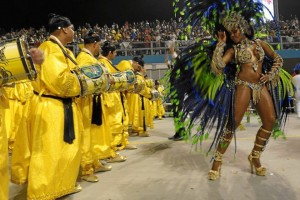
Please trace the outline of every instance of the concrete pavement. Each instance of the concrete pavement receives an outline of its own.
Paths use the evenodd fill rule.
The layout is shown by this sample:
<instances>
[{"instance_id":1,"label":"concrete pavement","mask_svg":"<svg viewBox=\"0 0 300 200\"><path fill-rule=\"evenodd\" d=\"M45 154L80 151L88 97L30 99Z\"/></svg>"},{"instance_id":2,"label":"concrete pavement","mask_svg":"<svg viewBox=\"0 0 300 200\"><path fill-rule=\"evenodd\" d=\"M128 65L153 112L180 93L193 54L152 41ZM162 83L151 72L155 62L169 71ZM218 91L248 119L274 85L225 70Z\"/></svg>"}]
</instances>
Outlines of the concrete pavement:
<instances>
[{"instance_id":1,"label":"concrete pavement","mask_svg":"<svg viewBox=\"0 0 300 200\"><path fill-rule=\"evenodd\" d=\"M128 156L128 161L121 163L112 163L113 168L111 172L98 173L99 182L95 183L79 182L83 188L81 192L61 198L60 200L192 200L196 199L207 200L294 200L300 199L300 186L299 182L300 176L299 170L300 166L299 158L300 152L300 119L294 114L290 114L286 127L287 139L271 139L265 151L262 155L261 160L262 164L267 168L267 176L263 177L250 174L250 167L247 157L252 149L255 135L260 125L256 117L252 115L250 123L246 123L246 119L242 122L247 130L237 131L237 153L235 154L234 142L231 144L223 158L222 175L221 179L214 181L207 180L207 173L210 169L211 163L211 155L206 156L205 153L211 140L205 141L202 152L199 147L197 152L193 149L189 143L182 141L171 141L166 138L174 134L173 118L165 118L162 120L155 120L154 129L149 129L150 137L130 137L130 142L138 146L138 150L124 150L119 153ZM10 200L26 200L25 187L10 184Z\"/></svg>"}]
</instances>

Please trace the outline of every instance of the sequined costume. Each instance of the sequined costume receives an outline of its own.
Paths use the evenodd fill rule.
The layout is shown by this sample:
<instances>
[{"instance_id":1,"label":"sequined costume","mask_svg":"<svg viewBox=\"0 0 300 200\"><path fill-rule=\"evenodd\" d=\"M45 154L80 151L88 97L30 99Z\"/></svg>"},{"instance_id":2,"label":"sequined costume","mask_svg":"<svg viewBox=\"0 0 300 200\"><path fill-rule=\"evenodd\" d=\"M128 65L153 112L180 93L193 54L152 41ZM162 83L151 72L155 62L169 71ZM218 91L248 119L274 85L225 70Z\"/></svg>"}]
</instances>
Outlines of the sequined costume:
<instances>
[{"instance_id":1,"label":"sequined costume","mask_svg":"<svg viewBox=\"0 0 300 200\"><path fill-rule=\"evenodd\" d=\"M200 24L213 36L219 32L224 33L227 37L226 42L217 42L217 38L205 39L198 41L182 51L176 60L174 68L171 73L170 80L174 80L170 86L171 96L180 114L175 124L178 127L186 127L186 131L183 135L194 144L202 143L213 132L213 141L208 152L215 148L219 144L220 140L224 140L226 133L225 128L228 128L227 135L235 137L235 117L236 93L236 88L249 88L251 99L254 103L258 103L261 99L260 95L270 95L270 100L274 103L276 124L273 128L273 135L277 136L282 133L285 122L287 116L285 111L288 95L292 94L293 90L289 74L282 69L282 58L272 50L272 49L267 43L253 38L254 32L249 22L258 25L263 24L262 10L263 4L249 0L243 0L235 1L231 0L187 1L184 0L180 1L174 1L175 11L183 13L185 17L184 24L195 26ZM231 38L231 34L235 34L235 30L239 30L241 34L245 35L245 39L236 43ZM260 79L265 76L269 79L261 83ZM193 126L196 126L196 133L192 132ZM252 75L246 76L246 72Z\"/></svg>"}]
</instances>

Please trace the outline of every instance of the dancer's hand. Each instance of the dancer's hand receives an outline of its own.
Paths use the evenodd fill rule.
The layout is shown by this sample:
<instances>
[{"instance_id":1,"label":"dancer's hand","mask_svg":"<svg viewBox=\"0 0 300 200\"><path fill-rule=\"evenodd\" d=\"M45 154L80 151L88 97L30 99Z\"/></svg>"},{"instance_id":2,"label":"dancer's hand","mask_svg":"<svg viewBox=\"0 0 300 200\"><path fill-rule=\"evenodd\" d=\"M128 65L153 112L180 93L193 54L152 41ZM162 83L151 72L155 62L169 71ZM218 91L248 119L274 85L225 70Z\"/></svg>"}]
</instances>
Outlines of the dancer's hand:
<instances>
[{"instance_id":1,"label":"dancer's hand","mask_svg":"<svg viewBox=\"0 0 300 200\"><path fill-rule=\"evenodd\" d=\"M218 31L217 37L218 41L219 42L226 43L226 35L225 31Z\"/></svg>"},{"instance_id":2,"label":"dancer's hand","mask_svg":"<svg viewBox=\"0 0 300 200\"><path fill-rule=\"evenodd\" d=\"M268 81L269 81L269 75L267 74L261 74L260 82L265 83Z\"/></svg>"}]
</instances>

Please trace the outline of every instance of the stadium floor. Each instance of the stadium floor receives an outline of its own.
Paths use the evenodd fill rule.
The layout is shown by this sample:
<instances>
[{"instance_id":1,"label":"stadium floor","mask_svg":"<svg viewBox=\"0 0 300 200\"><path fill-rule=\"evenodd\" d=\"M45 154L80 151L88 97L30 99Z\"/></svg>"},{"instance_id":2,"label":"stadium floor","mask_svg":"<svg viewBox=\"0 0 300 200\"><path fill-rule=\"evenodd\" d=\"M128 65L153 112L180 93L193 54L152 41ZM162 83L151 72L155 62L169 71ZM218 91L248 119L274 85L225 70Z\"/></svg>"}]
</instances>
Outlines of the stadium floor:
<instances>
[{"instance_id":1,"label":"stadium floor","mask_svg":"<svg viewBox=\"0 0 300 200\"><path fill-rule=\"evenodd\" d=\"M59 200L190 200L194 199L209 200L238 200L242 199L251 200L284 200L282 199L295 200L300 199L300 187L299 183L300 175L299 171L300 167L299 157L300 153L300 119L296 117L296 114L290 114L287 122L285 131L287 135L287 140L280 138L276 140L270 139L269 143L265 151L262 155L261 161L267 169L267 175L263 177L252 175L247 157L252 149L255 135L260 125L256 116L251 116L249 124L244 118L243 124L246 129L237 131L237 151L235 155L235 145L232 143L224 156L221 179L214 181L207 180L207 173L210 168L211 155L206 156L206 151L211 140L205 141L203 145L203 152L199 147L197 152L193 149L189 143L182 141L171 141L166 138L174 134L173 118L167 118L154 121L154 129L149 129L150 137L130 137L131 143L138 146L138 150L124 150L119 153L128 157L127 161L122 163L112 163L113 168L111 172L98 173L99 182L95 183L80 182L83 189L81 192L61 198ZM26 188L12 184L10 186L10 200L26 200Z\"/></svg>"}]
</instances>

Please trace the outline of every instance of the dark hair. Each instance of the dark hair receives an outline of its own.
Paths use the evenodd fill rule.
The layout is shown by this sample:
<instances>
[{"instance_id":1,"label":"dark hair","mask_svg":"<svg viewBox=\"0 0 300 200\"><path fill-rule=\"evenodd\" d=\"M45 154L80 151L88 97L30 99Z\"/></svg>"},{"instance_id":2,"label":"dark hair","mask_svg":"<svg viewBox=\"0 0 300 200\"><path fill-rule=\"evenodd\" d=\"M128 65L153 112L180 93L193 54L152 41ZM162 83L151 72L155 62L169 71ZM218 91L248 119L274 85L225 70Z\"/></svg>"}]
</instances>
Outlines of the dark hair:
<instances>
[{"instance_id":1,"label":"dark hair","mask_svg":"<svg viewBox=\"0 0 300 200\"><path fill-rule=\"evenodd\" d=\"M101 54L104 56L106 56L110 53L108 52L112 52L116 50L116 47L114 45L110 45L112 44L108 41L105 41L102 47L101 46L102 52Z\"/></svg>"},{"instance_id":2,"label":"dark hair","mask_svg":"<svg viewBox=\"0 0 300 200\"><path fill-rule=\"evenodd\" d=\"M136 62L143 67L144 67L144 64L143 55L139 56L141 57L134 57L132 60Z\"/></svg>"},{"instance_id":3,"label":"dark hair","mask_svg":"<svg viewBox=\"0 0 300 200\"><path fill-rule=\"evenodd\" d=\"M72 24L69 18L52 13L48 15L49 19L49 23L48 24L49 28L49 32L51 33L62 28L64 28L72 25Z\"/></svg>"},{"instance_id":4,"label":"dark hair","mask_svg":"<svg viewBox=\"0 0 300 200\"><path fill-rule=\"evenodd\" d=\"M297 69L293 72L295 72L295 74L300 74L300 69Z\"/></svg>"},{"instance_id":5,"label":"dark hair","mask_svg":"<svg viewBox=\"0 0 300 200\"><path fill-rule=\"evenodd\" d=\"M100 36L96 33L92 31L90 31L84 36L83 40L84 38L84 44L88 44L95 43L100 41Z\"/></svg>"}]
</instances>

